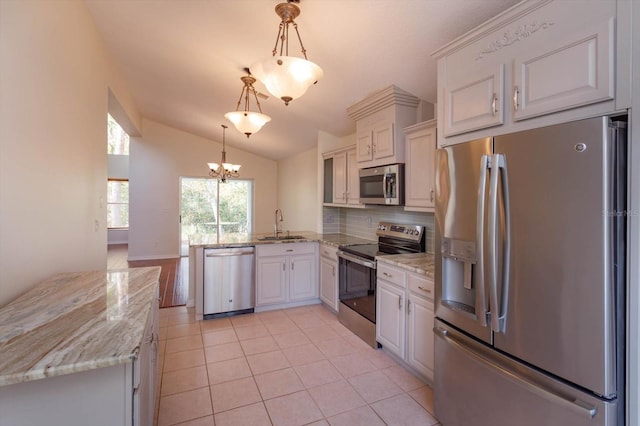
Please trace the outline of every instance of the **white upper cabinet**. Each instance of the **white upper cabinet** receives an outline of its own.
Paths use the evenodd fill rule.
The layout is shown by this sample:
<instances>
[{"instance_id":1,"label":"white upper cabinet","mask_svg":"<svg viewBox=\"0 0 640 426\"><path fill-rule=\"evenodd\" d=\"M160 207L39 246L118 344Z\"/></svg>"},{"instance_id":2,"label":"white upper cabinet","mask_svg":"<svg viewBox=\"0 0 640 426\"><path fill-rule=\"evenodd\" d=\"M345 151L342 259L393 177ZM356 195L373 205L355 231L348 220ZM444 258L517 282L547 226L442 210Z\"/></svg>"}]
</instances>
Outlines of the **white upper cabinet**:
<instances>
[{"instance_id":1,"label":"white upper cabinet","mask_svg":"<svg viewBox=\"0 0 640 426\"><path fill-rule=\"evenodd\" d=\"M405 169L405 210L422 211L433 211L435 204L434 200L435 178L436 125L436 120L430 120L404 129L405 133L405 146L407 157Z\"/></svg>"},{"instance_id":2,"label":"white upper cabinet","mask_svg":"<svg viewBox=\"0 0 640 426\"><path fill-rule=\"evenodd\" d=\"M360 101L347 109L348 115L356 121L357 157L358 169L405 162L404 136L402 129L416 123L420 114L431 114L432 105L424 102L415 96L392 85Z\"/></svg>"},{"instance_id":3,"label":"white upper cabinet","mask_svg":"<svg viewBox=\"0 0 640 426\"><path fill-rule=\"evenodd\" d=\"M617 111L629 107L631 80L629 69L630 49L621 49L616 46L629 46L629 33L628 0L584 0L578 3L558 0L525 0L434 53L438 60L438 145L440 146L544 126Z\"/></svg>"},{"instance_id":4,"label":"white upper cabinet","mask_svg":"<svg viewBox=\"0 0 640 426\"><path fill-rule=\"evenodd\" d=\"M460 73L448 79L447 85L444 89L444 136L450 136L470 131L503 124L504 120L503 100L504 96L504 63L491 66L488 70L469 69L467 73Z\"/></svg>"},{"instance_id":5,"label":"white upper cabinet","mask_svg":"<svg viewBox=\"0 0 640 426\"><path fill-rule=\"evenodd\" d=\"M514 59L514 81L513 92L514 120L520 120L569 108L614 99L614 33L614 18L609 18L592 27L573 33L550 48L546 46L530 51L519 52Z\"/></svg>"},{"instance_id":6,"label":"white upper cabinet","mask_svg":"<svg viewBox=\"0 0 640 426\"><path fill-rule=\"evenodd\" d=\"M332 159L331 163L332 167L331 171L332 175L331 184L332 199L328 202L324 202L325 205L343 205L351 207L364 207L359 200L359 172L357 164L357 150L355 146L351 146L339 150L323 153L323 159ZM325 169L325 173L330 172ZM328 188L324 188L326 193ZM327 185L327 179L324 184Z\"/></svg>"}]
</instances>

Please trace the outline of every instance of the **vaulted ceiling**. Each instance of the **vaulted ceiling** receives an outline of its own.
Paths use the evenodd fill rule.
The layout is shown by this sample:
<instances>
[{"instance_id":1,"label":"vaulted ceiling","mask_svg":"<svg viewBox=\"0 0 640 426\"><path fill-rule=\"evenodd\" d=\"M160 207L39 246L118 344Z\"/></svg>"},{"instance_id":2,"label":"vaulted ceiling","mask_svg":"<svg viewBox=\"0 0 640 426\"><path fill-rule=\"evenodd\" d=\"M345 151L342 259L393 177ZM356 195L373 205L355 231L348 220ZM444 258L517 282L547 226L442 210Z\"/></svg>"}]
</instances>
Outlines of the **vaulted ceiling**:
<instances>
[{"instance_id":1,"label":"vaulted ceiling","mask_svg":"<svg viewBox=\"0 0 640 426\"><path fill-rule=\"evenodd\" d=\"M296 21L309 58L323 68L325 76L302 97L285 106L282 101L273 97L261 101L262 111L273 119L259 132L247 139L224 118L224 113L235 110L242 86L243 68L271 55L280 19L273 10L283 0L85 0L110 53L121 70L139 110L144 117L213 140L221 141L221 123L230 125L227 135L227 144L276 160L308 149L315 145L319 129L340 137L355 132L355 124L347 115L346 108L370 94L393 84L429 102L436 102L436 62L430 55L433 51L518 2L518 0L300 0L301 13ZM290 54L299 56L297 40L291 39ZM263 85L259 81L254 86L259 92L268 93Z\"/></svg>"}]
</instances>

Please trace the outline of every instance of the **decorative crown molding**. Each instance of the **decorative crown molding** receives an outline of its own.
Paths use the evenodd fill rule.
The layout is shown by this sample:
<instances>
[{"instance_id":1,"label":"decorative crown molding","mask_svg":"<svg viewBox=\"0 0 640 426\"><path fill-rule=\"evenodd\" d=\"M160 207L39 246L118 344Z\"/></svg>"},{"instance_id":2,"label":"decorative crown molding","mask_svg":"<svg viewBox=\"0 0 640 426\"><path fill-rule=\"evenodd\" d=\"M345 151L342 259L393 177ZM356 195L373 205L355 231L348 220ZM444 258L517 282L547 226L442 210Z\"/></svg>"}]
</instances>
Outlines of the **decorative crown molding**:
<instances>
[{"instance_id":1,"label":"decorative crown molding","mask_svg":"<svg viewBox=\"0 0 640 426\"><path fill-rule=\"evenodd\" d=\"M509 46L530 36L541 30L547 29L554 25L554 22L548 21L538 22L540 21L535 21L530 24L523 24L513 29L508 30L504 32L501 38L491 43L480 52L476 58L477 61L483 58L487 55L495 52L507 46Z\"/></svg>"}]
</instances>

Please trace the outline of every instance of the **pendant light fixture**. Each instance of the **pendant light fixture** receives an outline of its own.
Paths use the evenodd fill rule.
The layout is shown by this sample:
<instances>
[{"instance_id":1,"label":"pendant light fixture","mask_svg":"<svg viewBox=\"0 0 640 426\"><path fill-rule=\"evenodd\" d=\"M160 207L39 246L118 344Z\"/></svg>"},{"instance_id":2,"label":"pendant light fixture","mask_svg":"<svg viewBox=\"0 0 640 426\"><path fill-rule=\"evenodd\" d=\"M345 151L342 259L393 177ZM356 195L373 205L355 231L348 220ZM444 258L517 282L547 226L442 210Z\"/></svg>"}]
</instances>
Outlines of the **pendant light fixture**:
<instances>
[{"instance_id":1,"label":"pendant light fixture","mask_svg":"<svg viewBox=\"0 0 640 426\"><path fill-rule=\"evenodd\" d=\"M259 131L263 125L272 119L267 115L262 113L261 107L255 90L253 86L256 79L249 74L240 78L244 85L242 89L240 97L237 104L236 111L225 113L225 118L232 122L237 130L245 134L248 139L250 135ZM253 93L259 112L253 112L249 110L249 101L250 93ZM240 106L244 98L244 110L240 111ZM246 67L245 70L249 71Z\"/></svg>"},{"instance_id":2,"label":"pendant light fixture","mask_svg":"<svg viewBox=\"0 0 640 426\"><path fill-rule=\"evenodd\" d=\"M220 126L223 128L223 145L221 163L207 163L210 170L209 176L214 178L218 178L221 182L225 183L227 178L230 177L235 178L239 177L239 170L242 165L237 165L226 162L225 141L225 130L229 127L224 124Z\"/></svg>"},{"instance_id":3,"label":"pendant light fixture","mask_svg":"<svg viewBox=\"0 0 640 426\"><path fill-rule=\"evenodd\" d=\"M287 106L290 101L303 95L311 85L316 83L323 75L323 70L317 65L307 59L307 55L299 33L297 25L294 20L300 13L299 7L291 3L299 3L299 0L288 0L288 2L278 4L275 9L276 13L281 19L275 45L272 54L272 58L251 65L251 73L261 81L272 95L282 99ZM289 27L290 23L294 27L304 58L289 56Z\"/></svg>"}]
</instances>

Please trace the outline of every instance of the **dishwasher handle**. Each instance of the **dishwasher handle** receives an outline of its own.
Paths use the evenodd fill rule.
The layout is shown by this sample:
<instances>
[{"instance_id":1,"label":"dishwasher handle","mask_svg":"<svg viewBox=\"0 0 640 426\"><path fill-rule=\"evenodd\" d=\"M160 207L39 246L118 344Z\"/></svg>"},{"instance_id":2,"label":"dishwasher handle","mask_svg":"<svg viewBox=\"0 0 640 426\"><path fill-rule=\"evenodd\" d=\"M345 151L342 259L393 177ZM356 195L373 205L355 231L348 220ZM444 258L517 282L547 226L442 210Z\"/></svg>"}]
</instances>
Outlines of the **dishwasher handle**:
<instances>
[{"instance_id":1,"label":"dishwasher handle","mask_svg":"<svg viewBox=\"0 0 640 426\"><path fill-rule=\"evenodd\" d=\"M254 255L255 251L254 247L251 247L244 250L231 249L233 250L227 249L211 249L205 250L205 257L220 257L241 256Z\"/></svg>"}]
</instances>

